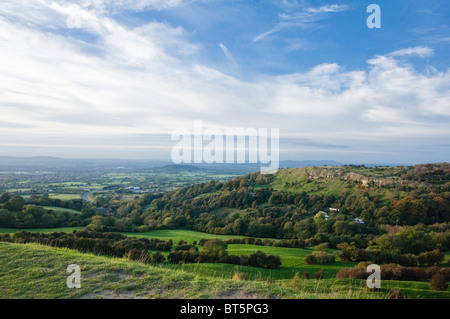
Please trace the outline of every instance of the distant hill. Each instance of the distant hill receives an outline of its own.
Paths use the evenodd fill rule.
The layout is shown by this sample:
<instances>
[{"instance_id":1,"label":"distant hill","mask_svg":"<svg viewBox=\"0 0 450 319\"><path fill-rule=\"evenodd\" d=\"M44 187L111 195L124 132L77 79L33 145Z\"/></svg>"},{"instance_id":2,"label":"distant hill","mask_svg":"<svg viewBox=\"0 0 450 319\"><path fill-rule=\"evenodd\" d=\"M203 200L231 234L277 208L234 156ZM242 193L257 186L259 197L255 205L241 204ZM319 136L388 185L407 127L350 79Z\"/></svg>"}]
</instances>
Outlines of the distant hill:
<instances>
[{"instance_id":1,"label":"distant hill","mask_svg":"<svg viewBox=\"0 0 450 319\"><path fill-rule=\"evenodd\" d=\"M339 241L348 240L344 236L353 236L359 232L377 234L380 225L412 226L421 223L427 225L450 222L450 163L437 163L412 166L380 167L368 167L360 165L308 167L289 169L280 169L275 175L264 175L253 173L221 183L217 182L204 183L185 187L165 193L154 207L165 207L164 213L170 208L171 213L162 214L158 209L146 213L156 227L185 227L208 233L244 235L255 237L311 239L318 232L334 232ZM324 230L306 222L322 210L329 213L330 221ZM335 230L333 225L337 222L343 222L347 230ZM356 220L369 228L362 230L354 225Z\"/></svg>"}]
</instances>

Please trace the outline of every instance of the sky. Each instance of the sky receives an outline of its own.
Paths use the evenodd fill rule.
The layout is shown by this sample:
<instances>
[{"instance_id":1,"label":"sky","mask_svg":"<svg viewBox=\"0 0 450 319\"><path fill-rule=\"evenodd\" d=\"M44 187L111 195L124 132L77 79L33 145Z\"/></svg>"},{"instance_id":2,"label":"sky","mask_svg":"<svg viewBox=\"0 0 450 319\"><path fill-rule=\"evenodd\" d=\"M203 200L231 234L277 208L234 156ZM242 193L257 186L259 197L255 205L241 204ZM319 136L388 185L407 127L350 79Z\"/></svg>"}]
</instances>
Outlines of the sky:
<instances>
[{"instance_id":1,"label":"sky","mask_svg":"<svg viewBox=\"0 0 450 319\"><path fill-rule=\"evenodd\" d=\"M450 161L450 8L446 0L370 0L317 1L299 0L135 0L33 0L1 0L0 8L0 156L47 156L77 158L169 159L174 144L170 133L179 128L193 129L194 121L202 121L204 128L280 128L280 158L287 160L334 160L347 163L409 164ZM373 2L380 7L381 28L368 28L366 21L371 14L366 8Z\"/></svg>"}]
</instances>

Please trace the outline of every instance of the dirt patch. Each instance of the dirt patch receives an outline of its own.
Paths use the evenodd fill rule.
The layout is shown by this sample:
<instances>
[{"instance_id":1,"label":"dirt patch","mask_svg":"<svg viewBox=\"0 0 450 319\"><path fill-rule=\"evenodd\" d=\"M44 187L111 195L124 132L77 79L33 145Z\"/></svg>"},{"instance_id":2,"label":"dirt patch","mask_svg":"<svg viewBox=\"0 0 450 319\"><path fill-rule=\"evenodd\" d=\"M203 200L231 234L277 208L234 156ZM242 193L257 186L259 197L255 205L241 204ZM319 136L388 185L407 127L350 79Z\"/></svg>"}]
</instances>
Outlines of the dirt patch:
<instances>
[{"instance_id":1,"label":"dirt patch","mask_svg":"<svg viewBox=\"0 0 450 319\"><path fill-rule=\"evenodd\" d=\"M120 272L120 271L118 272L109 272L110 275L114 275L115 276L119 278L117 279L127 279L131 277L133 277L129 274L124 272Z\"/></svg>"}]
</instances>

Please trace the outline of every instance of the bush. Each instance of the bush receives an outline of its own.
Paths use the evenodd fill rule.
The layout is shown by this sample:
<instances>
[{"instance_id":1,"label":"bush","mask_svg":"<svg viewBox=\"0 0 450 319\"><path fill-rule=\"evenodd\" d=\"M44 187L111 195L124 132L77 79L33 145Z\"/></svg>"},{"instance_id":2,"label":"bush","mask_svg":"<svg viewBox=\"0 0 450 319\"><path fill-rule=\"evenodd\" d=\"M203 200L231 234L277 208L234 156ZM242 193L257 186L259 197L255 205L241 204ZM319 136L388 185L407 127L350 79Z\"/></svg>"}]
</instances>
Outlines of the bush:
<instances>
[{"instance_id":1,"label":"bush","mask_svg":"<svg viewBox=\"0 0 450 319\"><path fill-rule=\"evenodd\" d=\"M188 251L183 250L179 251L172 251L168 256L168 260L170 263L174 263L174 264L182 262L183 263L192 263L196 261L199 256L199 254L196 250L192 249Z\"/></svg>"},{"instance_id":2,"label":"bush","mask_svg":"<svg viewBox=\"0 0 450 319\"><path fill-rule=\"evenodd\" d=\"M302 273L302 279L309 279L310 275L310 274L306 271Z\"/></svg>"},{"instance_id":3,"label":"bush","mask_svg":"<svg viewBox=\"0 0 450 319\"><path fill-rule=\"evenodd\" d=\"M248 265L254 267L273 269L279 268L281 265L281 260L280 256L274 255L267 255L263 252L261 251L257 251L257 252L251 255L250 256L248 260Z\"/></svg>"},{"instance_id":4,"label":"bush","mask_svg":"<svg viewBox=\"0 0 450 319\"><path fill-rule=\"evenodd\" d=\"M329 254L323 251L319 251L313 253L305 258L305 262L308 264L321 264L334 263L335 261L336 255L334 254Z\"/></svg>"},{"instance_id":5,"label":"bush","mask_svg":"<svg viewBox=\"0 0 450 319\"><path fill-rule=\"evenodd\" d=\"M406 299L406 297L402 294L400 290L396 289L392 290L388 295L387 298L390 299Z\"/></svg>"},{"instance_id":6,"label":"bush","mask_svg":"<svg viewBox=\"0 0 450 319\"><path fill-rule=\"evenodd\" d=\"M317 279L322 279L324 274L324 271L321 270L319 271L314 274L314 278Z\"/></svg>"},{"instance_id":7,"label":"bush","mask_svg":"<svg viewBox=\"0 0 450 319\"><path fill-rule=\"evenodd\" d=\"M445 291L448 287L445 276L441 271L439 271L433 275L430 281L430 286L432 290L441 291Z\"/></svg>"},{"instance_id":8,"label":"bush","mask_svg":"<svg viewBox=\"0 0 450 319\"><path fill-rule=\"evenodd\" d=\"M351 268L341 268L336 275L336 278L351 278Z\"/></svg>"},{"instance_id":9,"label":"bush","mask_svg":"<svg viewBox=\"0 0 450 319\"><path fill-rule=\"evenodd\" d=\"M152 256L151 259L152 263L163 263L165 261L165 257L159 252L155 252Z\"/></svg>"},{"instance_id":10,"label":"bush","mask_svg":"<svg viewBox=\"0 0 450 319\"><path fill-rule=\"evenodd\" d=\"M418 256L418 261L419 265L423 266L424 265L433 266L438 264L444 261L445 257L444 253L437 249L431 251L423 253Z\"/></svg>"},{"instance_id":11,"label":"bush","mask_svg":"<svg viewBox=\"0 0 450 319\"><path fill-rule=\"evenodd\" d=\"M293 278L292 280L291 278L291 284L294 289L298 289L300 287L301 279L299 275L299 273L295 273L294 277Z\"/></svg>"},{"instance_id":12,"label":"bush","mask_svg":"<svg viewBox=\"0 0 450 319\"><path fill-rule=\"evenodd\" d=\"M203 253L212 257L216 262L220 262L224 260L228 255L227 249L228 245L228 244L223 241L219 239L213 239L206 241L203 245Z\"/></svg>"},{"instance_id":13,"label":"bush","mask_svg":"<svg viewBox=\"0 0 450 319\"><path fill-rule=\"evenodd\" d=\"M402 271L401 280L410 281L425 281L427 280L427 276L426 272L423 268L415 267L401 267L401 273Z\"/></svg>"},{"instance_id":14,"label":"bush","mask_svg":"<svg viewBox=\"0 0 450 319\"><path fill-rule=\"evenodd\" d=\"M381 279L384 280L401 280L402 278L402 270L400 266L396 264L386 264L388 265L383 265L379 268L381 268Z\"/></svg>"},{"instance_id":15,"label":"bush","mask_svg":"<svg viewBox=\"0 0 450 319\"><path fill-rule=\"evenodd\" d=\"M239 256L234 255L230 255L225 258L224 263L238 265L240 265L241 260Z\"/></svg>"},{"instance_id":16,"label":"bush","mask_svg":"<svg viewBox=\"0 0 450 319\"><path fill-rule=\"evenodd\" d=\"M124 255L124 258L129 260L138 261L144 263L148 263L150 260L150 256L148 252L148 251L143 250L131 249Z\"/></svg>"},{"instance_id":17,"label":"bush","mask_svg":"<svg viewBox=\"0 0 450 319\"><path fill-rule=\"evenodd\" d=\"M248 275L245 273L239 272L235 272L232 278L233 281L247 281L248 279Z\"/></svg>"},{"instance_id":18,"label":"bush","mask_svg":"<svg viewBox=\"0 0 450 319\"><path fill-rule=\"evenodd\" d=\"M325 243L320 244L316 246L315 246L314 250L317 252L322 251L327 251L325 250L329 248L329 243L327 242L323 242Z\"/></svg>"},{"instance_id":19,"label":"bush","mask_svg":"<svg viewBox=\"0 0 450 319\"><path fill-rule=\"evenodd\" d=\"M249 262L249 257L246 255L241 255L240 258L240 265L243 266L248 266Z\"/></svg>"}]
</instances>

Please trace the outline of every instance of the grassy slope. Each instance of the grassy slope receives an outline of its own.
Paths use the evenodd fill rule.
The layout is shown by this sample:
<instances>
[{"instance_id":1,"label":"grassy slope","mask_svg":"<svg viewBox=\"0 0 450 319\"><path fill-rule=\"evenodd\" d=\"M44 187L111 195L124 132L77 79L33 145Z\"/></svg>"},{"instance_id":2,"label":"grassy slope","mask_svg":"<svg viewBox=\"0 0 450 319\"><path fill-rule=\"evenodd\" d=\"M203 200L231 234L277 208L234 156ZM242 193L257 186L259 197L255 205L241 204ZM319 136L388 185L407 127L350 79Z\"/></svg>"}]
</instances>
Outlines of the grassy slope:
<instances>
[{"instance_id":1,"label":"grassy slope","mask_svg":"<svg viewBox=\"0 0 450 319\"><path fill-rule=\"evenodd\" d=\"M247 297L254 298L258 297L263 298L301 295L288 288L256 282L235 282L228 280L198 276L180 270L176 271L115 258L110 258L81 253L65 249L61 249L33 244L14 244L1 242L0 250L0 298L134 298L138 297L151 298L213 298L230 297L243 298ZM75 263L81 267L81 289L68 289L66 285L67 275L66 270L67 266Z\"/></svg>"},{"instance_id":2,"label":"grassy slope","mask_svg":"<svg viewBox=\"0 0 450 319\"><path fill-rule=\"evenodd\" d=\"M168 269L115 258L110 258L80 253L72 250L55 248L33 244L15 244L0 242L0 298L239 298L384 298L390 290L400 288L403 293L413 298L450 298L450 291L442 292L430 292L428 283L382 281L383 292L374 293L365 292L364 281L358 280L330 279L317 280L313 279L299 281L294 286L291 280L283 280L270 284L258 281L247 281L233 282L229 277L217 278L197 274L186 269ZM81 267L81 289L67 289L66 284L67 276L66 267L74 263Z\"/></svg>"}]
</instances>

